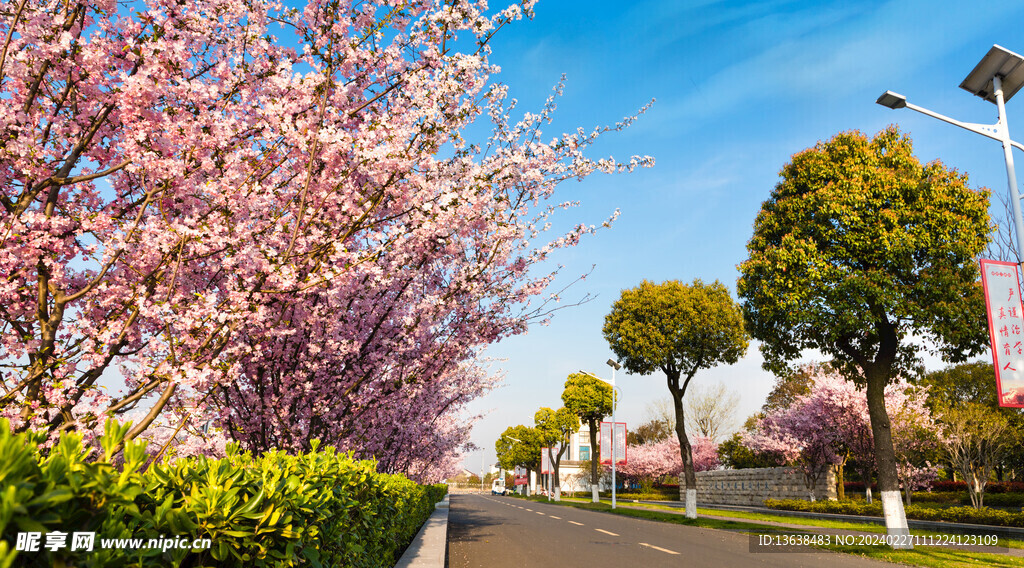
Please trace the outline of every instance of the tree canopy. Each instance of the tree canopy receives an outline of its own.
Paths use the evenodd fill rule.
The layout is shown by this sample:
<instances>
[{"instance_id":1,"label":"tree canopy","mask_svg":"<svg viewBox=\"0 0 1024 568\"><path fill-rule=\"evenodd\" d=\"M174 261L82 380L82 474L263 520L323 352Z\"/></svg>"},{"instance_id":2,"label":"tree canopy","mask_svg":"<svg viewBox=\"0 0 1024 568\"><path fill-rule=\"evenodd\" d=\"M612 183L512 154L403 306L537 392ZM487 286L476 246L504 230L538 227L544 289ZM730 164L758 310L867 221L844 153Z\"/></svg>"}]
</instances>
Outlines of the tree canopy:
<instances>
[{"instance_id":1,"label":"tree canopy","mask_svg":"<svg viewBox=\"0 0 1024 568\"><path fill-rule=\"evenodd\" d=\"M959 360L982 349L987 339L984 306L975 259L984 249L989 231L988 189L969 189L966 176L937 161L922 165L912 154L912 142L892 126L870 139L858 132L845 132L795 155L781 172L781 179L755 219L754 233L748 244L749 258L740 265L739 293L751 334L761 341L767 367L777 369L806 349L816 349L860 370L877 364L902 371L914 369L921 346L901 340L910 333L930 337L950 359Z\"/></svg>"},{"instance_id":2,"label":"tree canopy","mask_svg":"<svg viewBox=\"0 0 1024 568\"><path fill-rule=\"evenodd\" d=\"M543 444L541 434L536 428L523 425L518 425L507 428L495 442L495 448L499 465L506 470L512 470L518 465L535 471L540 465L541 448Z\"/></svg>"},{"instance_id":3,"label":"tree canopy","mask_svg":"<svg viewBox=\"0 0 1024 568\"><path fill-rule=\"evenodd\" d=\"M696 371L723 363L734 364L746 351L748 341L741 312L736 307L726 287L718 281L706 285L698 278L690 286L674 279L658 284L645 280L635 288L624 290L606 317L603 332L612 350L626 369L633 374L648 375L660 370L671 376L692 377Z\"/></svg>"},{"instance_id":4,"label":"tree canopy","mask_svg":"<svg viewBox=\"0 0 1024 568\"><path fill-rule=\"evenodd\" d=\"M574 413L583 421L600 421L612 413L612 390L611 385L599 379L584 373L573 373L568 376L561 396L564 406Z\"/></svg>"},{"instance_id":5,"label":"tree canopy","mask_svg":"<svg viewBox=\"0 0 1024 568\"><path fill-rule=\"evenodd\" d=\"M180 451L215 452L231 438L252 451L309 449L315 439L377 460L379 470L442 479L469 437L465 405L493 387L495 380L475 363L481 349L550 314L547 291L559 269L541 268L550 252L575 245L597 227L582 222L551 236L548 221L563 208L549 202L560 182L652 163L645 157L623 163L585 157L602 133L627 127L632 116L615 126L540 139L540 128L550 123L560 88L540 109L517 118L488 58L494 33L532 12L532 0L492 9L484 2L296 2L197 0L185 2L18 2L0 15L0 236L0 412L17 430L76 431L99 436L106 416L134 422L125 440L142 436L157 444L184 441Z\"/></svg>"},{"instance_id":6,"label":"tree canopy","mask_svg":"<svg viewBox=\"0 0 1024 568\"><path fill-rule=\"evenodd\" d=\"M647 375L660 370L665 373L675 412L675 433L679 443L685 478L687 515L696 518L696 483L692 451L686 432L683 399L687 386L697 371L723 363L734 364L746 351L749 340L745 331L742 313L723 284L717 281L707 285L697 278L689 285L673 279L657 285L644 279L636 288L624 290L605 319L603 333L611 348L628 372Z\"/></svg>"},{"instance_id":7,"label":"tree canopy","mask_svg":"<svg viewBox=\"0 0 1024 568\"><path fill-rule=\"evenodd\" d=\"M750 332L761 341L766 367L778 371L808 348L833 357L847 376L865 384L878 470L878 481L890 532L901 534L908 530L898 492L898 478L889 417L885 407L884 387L902 372L916 367L920 345L904 340L911 334L928 338L951 360L960 360L981 349L987 340L983 298L975 258L984 250L989 232L988 190L968 188L966 176L935 161L922 165L912 154L912 141L891 126L870 139L857 131L841 133L796 155L782 168L780 180L758 214L748 248L749 258L740 265L739 293Z\"/></svg>"}]
</instances>

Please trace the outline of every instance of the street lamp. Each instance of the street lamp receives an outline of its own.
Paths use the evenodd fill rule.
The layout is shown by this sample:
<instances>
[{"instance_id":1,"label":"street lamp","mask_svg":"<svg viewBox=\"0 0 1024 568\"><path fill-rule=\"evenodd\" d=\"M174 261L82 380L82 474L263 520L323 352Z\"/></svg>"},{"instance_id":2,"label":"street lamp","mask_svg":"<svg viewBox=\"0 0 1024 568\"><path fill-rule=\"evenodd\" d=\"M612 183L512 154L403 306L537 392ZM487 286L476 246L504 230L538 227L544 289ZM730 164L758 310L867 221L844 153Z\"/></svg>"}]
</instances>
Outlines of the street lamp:
<instances>
[{"instance_id":1,"label":"street lamp","mask_svg":"<svg viewBox=\"0 0 1024 568\"><path fill-rule=\"evenodd\" d=\"M1024 151L1024 146L1010 138L1005 111L1005 103L1024 86L1024 57L995 44L962 82L960 87L996 105L998 113L998 123L987 125L962 122L907 102L906 97L888 90L875 101L879 104L894 109L907 108L993 139L1002 143L1008 178L1008 185L1016 234L1018 255L1024 255L1024 225L1012 154L1012 146Z\"/></svg>"},{"instance_id":2,"label":"street lamp","mask_svg":"<svg viewBox=\"0 0 1024 568\"><path fill-rule=\"evenodd\" d=\"M612 508L616 509L616 475L615 434L616 428L615 411L616 407L615 384L615 371L621 368L621 364L611 358L605 363L612 367L612 379L610 383L612 387L612 398L613 406L611 430L611 437L610 441L611 445L610 451L612 466ZM580 373L585 374L607 383L608 381L591 373L581 370Z\"/></svg>"}]
</instances>

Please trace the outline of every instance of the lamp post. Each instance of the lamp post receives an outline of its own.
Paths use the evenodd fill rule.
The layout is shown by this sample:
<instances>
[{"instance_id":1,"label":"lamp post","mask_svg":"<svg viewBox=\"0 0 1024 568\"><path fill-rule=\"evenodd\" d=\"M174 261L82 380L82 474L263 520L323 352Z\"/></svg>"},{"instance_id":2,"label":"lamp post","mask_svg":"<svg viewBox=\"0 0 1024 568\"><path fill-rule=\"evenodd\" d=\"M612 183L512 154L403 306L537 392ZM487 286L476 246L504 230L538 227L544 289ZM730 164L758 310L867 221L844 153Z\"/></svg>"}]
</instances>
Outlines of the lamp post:
<instances>
[{"instance_id":1,"label":"lamp post","mask_svg":"<svg viewBox=\"0 0 1024 568\"><path fill-rule=\"evenodd\" d=\"M1012 146L1024 151L1024 146L1010 138L1005 111L1005 104L1024 84L1024 57L995 44L962 82L959 87L997 105L998 121L992 125L965 123L907 102L906 97L888 90L875 101L879 104L894 109L907 108L1001 142L1007 171L1009 192L1017 242L1018 260L1024 255L1024 225L1012 154Z\"/></svg>"},{"instance_id":2,"label":"lamp post","mask_svg":"<svg viewBox=\"0 0 1024 568\"><path fill-rule=\"evenodd\" d=\"M486 447L481 447L481 468L480 483L481 493L484 493L484 471L486 455Z\"/></svg>"},{"instance_id":3,"label":"lamp post","mask_svg":"<svg viewBox=\"0 0 1024 568\"><path fill-rule=\"evenodd\" d=\"M612 397L613 409L612 414L611 437L610 441L611 445L610 451L612 466L612 508L616 509L616 463L617 461L615 451L616 446L615 441L616 421L615 416L616 403L615 388L615 371L621 368L621 364L611 358L605 363L612 367L612 379L610 383L612 387ZM607 383L608 381L591 373L581 370L580 373L588 375Z\"/></svg>"}]
</instances>

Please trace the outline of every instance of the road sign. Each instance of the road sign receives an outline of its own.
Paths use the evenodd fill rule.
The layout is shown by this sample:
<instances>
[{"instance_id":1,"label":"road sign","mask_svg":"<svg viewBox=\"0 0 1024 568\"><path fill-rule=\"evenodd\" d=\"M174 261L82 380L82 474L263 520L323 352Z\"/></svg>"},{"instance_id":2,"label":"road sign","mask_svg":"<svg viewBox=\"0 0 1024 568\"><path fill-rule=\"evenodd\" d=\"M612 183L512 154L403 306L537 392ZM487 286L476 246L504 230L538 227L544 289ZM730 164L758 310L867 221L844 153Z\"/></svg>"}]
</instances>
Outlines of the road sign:
<instances>
[{"instance_id":1,"label":"road sign","mask_svg":"<svg viewBox=\"0 0 1024 568\"><path fill-rule=\"evenodd\" d=\"M1024 408L1024 309L1020 295L1020 283L1016 264L1007 262L985 259L980 259L982 278L998 394L999 406Z\"/></svg>"},{"instance_id":2,"label":"road sign","mask_svg":"<svg viewBox=\"0 0 1024 568\"><path fill-rule=\"evenodd\" d=\"M526 468L521 466L516 466L514 476L514 485L527 485L528 483Z\"/></svg>"},{"instance_id":3,"label":"road sign","mask_svg":"<svg viewBox=\"0 0 1024 568\"><path fill-rule=\"evenodd\" d=\"M625 422L600 422L600 463L607 465L612 464L612 424L615 428L614 435L614 452L617 466L627 463L626 440L627 435Z\"/></svg>"}]
</instances>

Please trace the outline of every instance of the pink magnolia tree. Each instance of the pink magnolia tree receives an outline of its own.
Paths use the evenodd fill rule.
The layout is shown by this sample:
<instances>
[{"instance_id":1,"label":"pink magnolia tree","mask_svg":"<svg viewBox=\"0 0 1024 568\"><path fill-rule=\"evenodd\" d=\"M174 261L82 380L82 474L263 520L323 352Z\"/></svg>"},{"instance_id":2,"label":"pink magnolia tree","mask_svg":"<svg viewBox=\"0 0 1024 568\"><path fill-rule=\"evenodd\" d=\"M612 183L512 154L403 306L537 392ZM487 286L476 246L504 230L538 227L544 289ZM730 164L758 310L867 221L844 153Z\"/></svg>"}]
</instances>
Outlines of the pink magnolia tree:
<instances>
[{"instance_id":1,"label":"pink magnolia tree","mask_svg":"<svg viewBox=\"0 0 1024 568\"><path fill-rule=\"evenodd\" d=\"M492 388L495 380L472 363L481 348L545 316L555 273L536 270L552 250L575 245L595 228L581 225L546 243L537 241L553 213L574 204L553 201L555 187L563 180L650 164L648 157L622 164L585 158L583 151L607 128L541 140L540 128L552 119L554 95L542 111L511 122L504 87L490 82L489 40L499 28L532 12L531 0L488 15L484 2L423 3L316 1L294 11L260 0L147 1L126 9L111 0L55 4L24 0L0 14L0 128L0 323L0 357L4 362L0 411L17 429L92 430L107 416L135 418L129 439L161 426L170 442L209 426L253 449L307 447L313 438L380 459L382 470L426 472L466 441L467 430L457 425L468 401ZM493 135L485 141L466 140L468 127L481 116L493 122Z\"/></svg>"}]
</instances>

